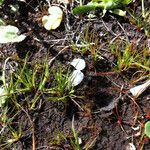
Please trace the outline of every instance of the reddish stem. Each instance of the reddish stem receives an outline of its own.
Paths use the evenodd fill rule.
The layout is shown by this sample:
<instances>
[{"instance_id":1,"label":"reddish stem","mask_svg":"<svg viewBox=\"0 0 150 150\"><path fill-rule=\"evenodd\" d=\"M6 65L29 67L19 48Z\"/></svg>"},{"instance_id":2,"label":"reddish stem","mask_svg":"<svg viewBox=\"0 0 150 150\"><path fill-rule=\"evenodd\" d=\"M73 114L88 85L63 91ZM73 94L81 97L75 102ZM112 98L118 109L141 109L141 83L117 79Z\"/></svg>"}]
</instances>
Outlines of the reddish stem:
<instances>
[{"instance_id":1,"label":"reddish stem","mask_svg":"<svg viewBox=\"0 0 150 150\"><path fill-rule=\"evenodd\" d=\"M116 113L118 121L117 122L119 126L121 125L122 121L122 119L119 114L117 105L115 106L116 110L115 108L116 112Z\"/></svg>"},{"instance_id":2,"label":"reddish stem","mask_svg":"<svg viewBox=\"0 0 150 150\"><path fill-rule=\"evenodd\" d=\"M108 75L115 74L117 72L96 72L96 75Z\"/></svg>"}]
</instances>

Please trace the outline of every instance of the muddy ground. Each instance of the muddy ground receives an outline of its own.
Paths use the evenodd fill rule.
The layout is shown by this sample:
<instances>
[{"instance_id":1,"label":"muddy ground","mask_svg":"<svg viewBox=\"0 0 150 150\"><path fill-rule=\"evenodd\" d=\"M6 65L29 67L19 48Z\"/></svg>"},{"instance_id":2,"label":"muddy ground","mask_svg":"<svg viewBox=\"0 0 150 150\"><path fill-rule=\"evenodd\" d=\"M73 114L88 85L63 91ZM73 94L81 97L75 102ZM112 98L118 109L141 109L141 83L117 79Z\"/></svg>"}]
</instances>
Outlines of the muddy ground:
<instances>
[{"instance_id":1,"label":"muddy ground","mask_svg":"<svg viewBox=\"0 0 150 150\"><path fill-rule=\"evenodd\" d=\"M33 110L29 109L25 99L27 97L33 99L35 91L31 91L27 93L18 93L16 96L18 102L22 108L18 110L12 102L8 102L9 110L7 114L9 118L14 118L6 125L16 130L21 126L22 136L17 141L9 145L5 144L8 139L12 137L10 130L6 128L2 134L0 140L1 149L15 150L31 150L35 144L37 150L70 150L74 149L71 141L75 141L71 128L73 122L75 130L82 142L80 145L81 149L86 149L86 146L93 150L132 150L129 143L133 143L137 150L141 148L145 150L150 150L150 140L146 138L142 138L143 128L143 124L149 120L150 99L149 88L141 96L135 99L128 90L135 85L134 82L135 77L141 76L140 71L133 78L133 74L138 70L137 68L120 71L119 72L114 70L116 58L110 51L108 43L116 38L120 40L129 41L134 47L136 44L137 50L141 49L148 39L143 30L133 23L131 23L131 19L128 13L126 17L121 17L107 13L103 19L97 11L97 17L92 20L88 19L86 14L74 16L71 13L72 8L77 3L66 6L63 3L59 4L63 9L65 13L63 21L58 29L52 31L48 31L43 28L41 21L42 16L47 13L46 1L27 0L24 2L6 0L4 5L0 10L0 17L5 19L8 24L17 26L22 34L24 33L29 36L23 41L19 43L7 44L0 44L0 61L1 71L4 64L5 58L12 57L8 64L20 64L25 60L28 53L28 61L30 69L38 64L42 65L46 58L49 61L61 51L65 46L66 48L54 61L49 68L49 70L59 68L60 64L64 67L74 58L83 58L86 62L86 68L83 70L85 77L81 84L75 87L75 95L83 97L73 99L81 106L79 107L69 98L65 102L54 100L48 100L48 95L45 94L41 95ZM91 43L97 43L94 48L98 50L98 56L95 62L92 53L88 47L74 49L72 45L77 45L82 46L82 42L87 40ZM141 7L140 1L137 2L128 6L128 7L140 15ZM14 13L10 11L10 6L15 4L19 6L18 12ZM145 2L145 8L148 9L150 2L149 0ZM149 71L144 71L145 76L149 75ZM47 86L51 83L51 79L48 79ZM4 128L1 120L0 129ZM138 84L145 82L142 79ZM41 74L39 68L39 80ZM135 130L136 126L140 128ZM8 66L8 75L9 73L9 65ZM52 1L51 4L56 5ZM81 52L84 48L85 52ZM89 33L86 35L86 30Z\"/></svg>"}]
</instances>

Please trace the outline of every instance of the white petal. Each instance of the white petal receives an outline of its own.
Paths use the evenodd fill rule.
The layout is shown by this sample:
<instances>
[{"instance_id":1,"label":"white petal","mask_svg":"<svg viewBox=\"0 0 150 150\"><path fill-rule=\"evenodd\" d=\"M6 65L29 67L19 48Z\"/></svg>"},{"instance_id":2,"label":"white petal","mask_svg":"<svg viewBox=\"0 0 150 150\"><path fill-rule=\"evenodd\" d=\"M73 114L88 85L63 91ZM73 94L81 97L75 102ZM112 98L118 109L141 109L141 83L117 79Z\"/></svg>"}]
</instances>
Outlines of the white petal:
<instances>
[{"instance_id":1,"label":"white petal","mask_svg":"<svg viewBox=\"0 0 150 150\"><path fill-rule=\"evenodd\" d=\"M58 0L58 2L66 4L68 4L72 2L72 0Z\"/></svg>"},{"instance_id":2,"label":"white petal","mask_svg":"<svg viewBox=\"0 0 150 150\"><path fill-rule=\"evenodd\" d=\"M49 14L47 17L46 15L42 17L42 21L43 25L46 30L53 30L59 27L61 23L63 16L63 12L60 7L56 6L53 6L48 9Z\"/></svg>"},{"instance_id":3,"label":"white petal","mask_svg":"<svg viewBox=\"0 0 150 150\"><path fill-rule=\"evenodd\" d=\"M79 58L75 59L74 58L72 62L71 63L72 67L73 66L78 70L83 70L86 66L86 64L84 60Z\"/></svg>"},{"instance_id":4,"label":"white petal","mask_svg":"<svg viewBox=\"0 0 150 150\"><path fill-rule=\"evenodd\" d=\"M8 26L4 26L2 27L3 29L2 28L3 32L9 32L18 33L19 31L20 30L16 27L11 25L6 25Z\"/></svg>"},{"instance_id":5,"label":"white petal","mask_svg":"<svg viewBox=\"0 0 150 150\"><path fill-rule=\"evenodd\" d=\"M129 143L126 148L126 150L136 150L135 145L134 147L133 143Z\"/></svg>"},{"instance_id":6,"label":"white petal","mask_svg":"<svg viewBox=\"0 0 150 150\"><path fill-rule=\"evenodd\" d=\"M63 12L60 7L56 6L53 6L49 8L48 11L50 15L63 15Z\"/></svg>"},{"instance_id":7,"label":"white petal","mask_svg":"<svg viewBox=\"0 0 150 150\"><path fill-rule=\"evenodd\" d=\"M150 51L150 37L148 40L147 46L149 49Z\"/></svg>"},{"instance_id":8,"label":"white petal","mask_svg":"<svg viewBox=\"0 0 150 150\"><path fill-rule=\"evenodd\" d=\"M78 144L81 145L82 144L82 140L79 136L78 138Z\"/></svg>"},{"instance_id":9,"label":"white petal","mask_svg":"<svg viewBox=\"0 0 150 150\"><path fill-rule=\"evenodd\" d=\"M19 30L17 27L9 25L5 26L0 26L0 30L1 36L0 34L1 39L0 37L0 43L7 43L11 42L11 43L15 42L19 42L23 41L26 37L25 35L20 35L16 34L20 31Z\"/></svg>"},{"instance_id":10,"label":"white petal","mask_svg":"<svg viewBox=\"0 0 150 150\"><path fill-rule=\"evenodd\" d=\"M147 88L150 86L150 80L147 81L147 82L141 85L136 86L130 89L130 91L134 97L138 97L141 93L142 95L142 91L143 93L146 89Z\"/></svg>"},{"instance_id":11,"label":"white petal","mask_svg":"<svg viewBox=\"0 0 150 150\"><path fill-rule=\"evenodd\" d=\"M61 23L62 19L62 17L60 16L51 15L47 16L43 16L42 18L42 21L43 25L46 30L53 30L59 27Z\"/></svg>"},{"instance_id":12,"label":"white petal","mask_svg":"<svg viewBox=\"0 0 150 150\"><path fill-rule=\"evenodd\" d=\"M0 109L6 101L6 100L8 96L7 97L7 92L5 88L2 86L0 88Z\"/></svg>"},{"instance_id":13,"label":"white petal","mask_svg":"<svg viewBox=\"0 0 150 150\"><path fill-rule=\"evenodd\" d=\"M135 131L136 131L140 129L140 126L136 126L138 127L130 127Z\"/></svg>"},{"instance_id":14,"label":"white petal","mask_svg":"<svg viewBox=\"0 0 150 150\"><path fill-rule=\"evenodd\" d=\"M70 78L71 85L74 86L78 86L76 85L80 84L84 77L84 74L79 70L74 70Z\"/></svg>"},{"instance_id":15,"label":"white petal","mask_svg":"<svg viewBox=\"0 0 150 150\"><path fill-rule=\"evenodd\" d=\"M11 41L13 42L19 42L23 41L26 37L26 35L22 35L24 34L18 36L13 40Z\"/></svg>"},{"instance_id":16,"label":"white petal","mask_svg":"<svg viewBox=\"0 0 150 150\"><path fill-rule=\"evenodd\" d=\"M44 27L46 30L50 30L49 23L48 25L49 16L45 15L42 17L42 22Z\"/></svg>"}]
</instances>

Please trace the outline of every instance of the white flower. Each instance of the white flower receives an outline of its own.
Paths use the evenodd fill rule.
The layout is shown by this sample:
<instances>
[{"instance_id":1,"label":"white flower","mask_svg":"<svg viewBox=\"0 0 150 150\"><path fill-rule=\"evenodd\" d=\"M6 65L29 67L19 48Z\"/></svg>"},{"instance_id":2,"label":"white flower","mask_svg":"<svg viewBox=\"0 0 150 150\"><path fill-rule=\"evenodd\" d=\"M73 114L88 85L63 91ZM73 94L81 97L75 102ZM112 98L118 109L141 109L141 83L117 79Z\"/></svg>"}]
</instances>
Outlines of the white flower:
<instances>
[{"instance_id":1,"label":"white flower","mask_svg":"<svg viewBox=\"0 0 150 150\"><path fill-rule=\"evenodd\" d=\"M136 86L130 89L130 91L134 97L137 97L143 93L150 85L150 80L147 81L143 84Z\"/></svg>"},{"instance_id":2,"label":"white flower","mask_svg":"<svg viewBox=\"0 0 150 150\"><path fill-rule=\"evenodd\" d=\"M46 15L42 17L42 21L43 25L46 30L53 30L59 27L61 23L63 16L63 12L60 7L56 6L53 6L48 9L49 15Z\"/></svg>"},{"instance_id":3,"label":"white flower","mask_svg":"<svg viewBox=\"0 0 150 150\"><path fill-rule=\"evenodd\" d=\"M78 86L76 85L80 84L84 77L84 74L79 70L74 70L70 77L70 82L72 86Z\"/></svg>"},{"instance_id":4,"label":"white flower","mask_svg":"<svg viewBox=\"0 0 150 150\"><path fill-rule=\"evenodd\" d=\"M84 74L80 71L83 70L86 66L86 64L84 60L79 58L75 58L77 59L73 59L73 61L69 63L75 68L75 69L71 75L70 77L70 81L72 86L78 86L76 85L80 84L84 77Z\"/></svg>"},{"instance_id":5,"label":"white flower","mask_svg":"<svg viewBox=\"0 0 150 150\"><path fill-rule=\"evenodd\" d=\"M60 7L56 6L53 6L49 8L48 11L50 15L55 15L62 16L63 14L63 13Z\"/></svg>"},{"instance_id":6,"label":"white flower","mask_svg":"<svg viewBox=\"0 0 150 150\"><path fill-rule=\"evenodd\" d=\"M126 150L136 150L136 149L133 143L129 143L126 148Z\"/></svg>"},{"instance_id":7,"label":"white flower","mask_svg":"<svg viewBox=\"0 0 150 150\"><path fill-rule=\"evenodd\" d=\"M79 58L75 59L73 59L73 60L70 64L76 68L78 70L83 70L86 66L86 64L84 60Z\"/></svg>"},{"instance_id":8,"label":"white flower","mask_svg":"<svg viewBox=\"0 0 150 150\"><path fill-rule=\"evenodd\" d=\"M46 15L42 17L42 19L43 25L46 30L54 30L59 27L62 19L61 16L60 16L55 15L57 16L53 15L46 16Z\"/></svg>"}]
</instances>

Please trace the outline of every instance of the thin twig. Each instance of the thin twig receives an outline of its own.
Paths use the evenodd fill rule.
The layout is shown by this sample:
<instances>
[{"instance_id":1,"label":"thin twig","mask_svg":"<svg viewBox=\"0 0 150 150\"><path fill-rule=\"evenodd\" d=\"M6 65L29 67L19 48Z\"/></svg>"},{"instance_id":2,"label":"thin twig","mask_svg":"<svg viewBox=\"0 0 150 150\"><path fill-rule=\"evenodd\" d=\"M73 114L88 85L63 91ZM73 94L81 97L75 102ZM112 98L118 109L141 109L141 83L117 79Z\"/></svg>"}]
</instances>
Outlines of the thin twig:
<instances>
[{"instance_id":1,"label":"thin twig","mask_svg":"<svg viewBox=\"0 0 150 150\"><path fill-rule=\"evenodd\" d=\"M21 109L27 116L30 122L32 130L32 150L36 150L35 137L35 133L34 124L30 116L26 110L18 104L18 105Z\"/></svg>"},{"instance_id":2,"label":"thin twig","mask_svg":"<svg viewBox=\"0 0 150 150\"><path fill-rule=\"evenodd\" d=\"M121 24L119 24L121 23L117 21L118 24L123 31L126 37L127 42L129 43L129 39L127 34L125 30Z\"/></svg>"},{"instance_id":3,"label":"thin twig","mask_svg":"<svg viewBox=\"0 0 150 150\"><path fill-rule=\"evenodd\" d=\"M82 107L72 98L70 97L71 100L83 111L84 111Z\"/></svg>"},{"instance_id":4,"label":"thin twig","mask_svg":"<svg viewBox=\"0 0 150 150\"><path fill-rule=\"evenodd\" d=\"M57 55L52 58L49 62L49 65L51 65L56 58L63 52L71 46L66 46L61 50L59 51Z\"/></svg>"},{"instance_id":5,"label":"thin twig","mask_svg":"<svg viewBox=\"0 0 150 150\"><path fill-rule=\"evenodd\" d=\"M107 27L106 23L103 21L103 20L102 18L102 22L104 26L107 30L107 31L111 33L112 35L117 36L117 34L115 33Z\"/></svg>"}]
</instances>

